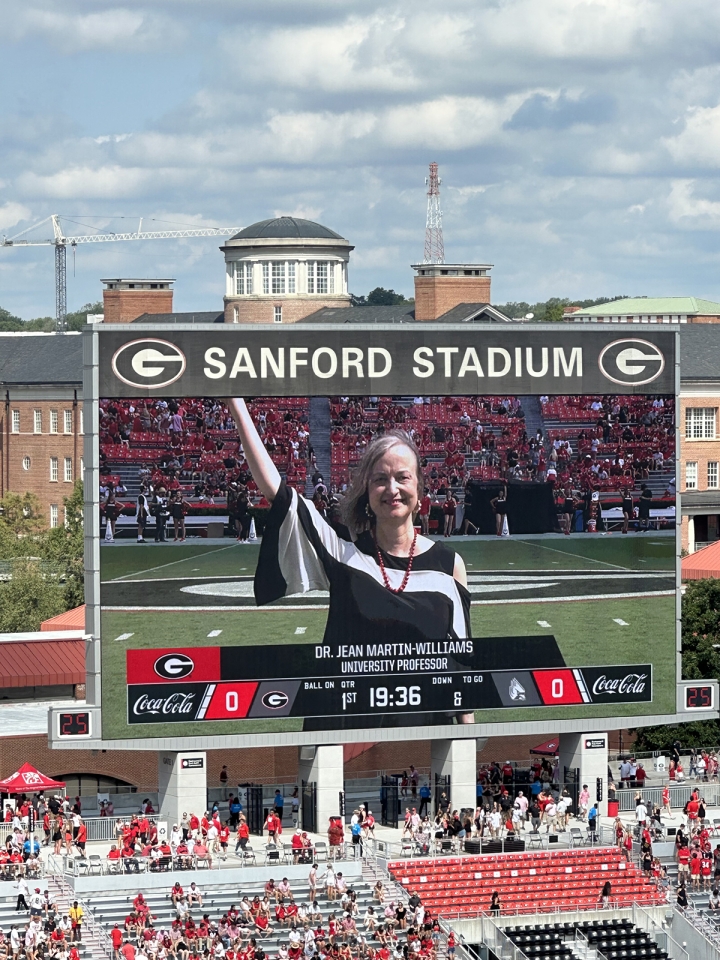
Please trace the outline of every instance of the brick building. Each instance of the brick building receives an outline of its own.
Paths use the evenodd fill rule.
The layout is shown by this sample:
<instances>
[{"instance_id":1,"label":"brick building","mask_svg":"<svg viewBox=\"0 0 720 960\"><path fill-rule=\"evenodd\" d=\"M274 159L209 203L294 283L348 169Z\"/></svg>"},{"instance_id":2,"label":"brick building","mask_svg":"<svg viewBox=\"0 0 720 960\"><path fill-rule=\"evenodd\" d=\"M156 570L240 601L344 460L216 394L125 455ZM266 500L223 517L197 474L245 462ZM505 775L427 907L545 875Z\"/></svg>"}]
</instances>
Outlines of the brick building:
<instances>
[{"instance_id":1,"label":"brick building","mask_svg":"<svg viewBox=\"0 0 720 960\"><path fill-rule=\"evenodd\" d=\"M443 264L416 264L411 268L417 272L414 279L415 297L415 319L421 321L429 321L438 319L462 303L477 303L490 304L490 264Z\"/></svg>"},{"instance_id":2,"label":"brick building","mask_svg":"<svg viewBox=\"0 0 720 960\"><path fill-rule=\"evenodd\" d=\"M572 306L565 309L563 318L572 322L586 322L631 324L713 324L720 323L720 303L692 297L666 297L662 298L638 297L622 299L591 307L583 308Z\"/></svg>"},{"instance_id":3,"label":"brick building","mask_svg":"<svg viewBox=\"0 0 720 960\"><path fill-rule=\"evenodd\" d=\"M682 515L682 548L690 553L710 542L720 539L720 423L718 418L720 409L720 337L712 327L685 328L681 337L681 388L679 402L678 426L680 433L680 463L676 478L681 495Z\"/></svg>"},{"instance_id":4,"label":"brick building","mask_svg":"<svg viewBox=\"0 0 720 960\"><path fill-rule=\"evenodd\" d=\"M322 307L343 308L350 306L351 297L348 291L348 266L350 250L355 249L348 241L330 229L312 221L291 217L280 217L252 224L231 237L222 248L226 264L225 323L263 322L268 323L295 323Z\"/></svg>"},{"instance_id":5,"label":"brick building","mask_svg":"<svg viewBox=\"0 0 720 960\"><path fill-rule=\"evenodd\" d=\"M146 279L119 278L100 280L105 286L103 291L104 323L129 323L142 314L172 313L173 304L173 279Z\"/></svg>"},{"instance_id":6,"label":"brick building","mask_svg":"<svg viewBox=\"0 0 720 960\"><path fill-rule=\"evenodd\" d=\"M32 492L40 500L47 523L51 527L63 522L63 498L70 495L75 479L82 476L83 464L82 373L82 337L75 332L62 335L42 333L0 333L0 389L3 395L0 410L0 497L9 491L19 493Z\"/></svg>"}]
</instances>

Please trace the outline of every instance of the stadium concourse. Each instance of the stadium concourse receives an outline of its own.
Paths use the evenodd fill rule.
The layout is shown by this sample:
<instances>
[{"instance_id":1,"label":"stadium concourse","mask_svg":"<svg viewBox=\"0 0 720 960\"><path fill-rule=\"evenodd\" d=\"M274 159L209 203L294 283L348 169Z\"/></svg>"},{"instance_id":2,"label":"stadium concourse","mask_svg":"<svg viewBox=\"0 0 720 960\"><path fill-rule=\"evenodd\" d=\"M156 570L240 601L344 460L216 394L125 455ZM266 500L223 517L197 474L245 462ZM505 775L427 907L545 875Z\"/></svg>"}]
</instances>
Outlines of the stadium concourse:
<instances>
[{"instance_id":1,"label":"stadium concourse","mask_svg":"<svg viewBox=\"0 0 720 960\"><path fill-rule=\"evenodd\" d=\"M615 821L605 820L598 829L596 843L586 821L571 820L566 831L544 822L535 834L532 820L516 823L514 835L525 840L529 849L475 854L472 838L442 837L423 845L422 823L396 829L374 826L354 845L348 829L339 844L337 833L303 835L291 829L270 845L267 833L239 846L233 833L227 851L215 850L212 817L195 822L191 813L187 823L187 836L197 835L211 855L204 865L183 850L184 829L171 830L166 855L146 857L136 830L146 830L141 817L135 825L126 819L117 829L119 843L90 840L82 850L68 840L70 853L54 854L52 843L41 850L42 876L24 881L53 906L40 905L40 944L24 948L26 960L48 957L66 958L69 939L82 960L164 960L168 959L285 960L447 960L453 956L569 958L688 957L669 948L669 935L659 936L670 899L665 871L645 874L634 853L613 843ZM23 940L34 909L31 892L27 896L29 910L19 900L24 880L16 875L11 882L0 882L0 954L15 928ZM66 917L76 915L78 906L82 914L81 941ZM133 844L130 855L117 857L117 847ZM587 953L588 940L603 952ZM23 947L3 954L23 957ZM625 835L631 835L634 820L627 820ZM672 820L680 824L685 817L677 810ZM559 836L558 845L548 843L548 836ZM303 855L301 842L311 845ZM152 817L147 839L152 840ZM519 949L509 952L511 940Z\"/></svg>"}]
</instances>

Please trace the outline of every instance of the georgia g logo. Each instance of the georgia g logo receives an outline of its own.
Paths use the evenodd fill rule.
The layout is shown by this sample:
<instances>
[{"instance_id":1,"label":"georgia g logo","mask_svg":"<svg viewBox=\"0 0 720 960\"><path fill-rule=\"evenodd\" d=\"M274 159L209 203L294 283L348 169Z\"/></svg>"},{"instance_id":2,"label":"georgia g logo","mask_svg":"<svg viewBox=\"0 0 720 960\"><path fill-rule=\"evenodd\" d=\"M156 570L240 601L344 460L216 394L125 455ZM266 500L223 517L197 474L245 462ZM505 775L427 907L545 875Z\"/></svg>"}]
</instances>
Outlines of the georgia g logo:
<instances>
[{"instance_id":1,"label":"georgia g logo","mask_svg":"<svg viewBox=\"0 0 720 960\"><path fill-rule=\"evenodd\" d=\"M154 672L164 679L178 680L188 676L194 670L194 661L188 656L181 653L173 653L164 655L157 660L154 665Z\"/></svg>"},{"instance_id":2,"label":"georgia g logo","mask_svg":"<svg viewBox=\"0 0 720 960\"><path fill-rule=\"evenodd\" d=\"M599 356L598 363L601 371L607 379L615 383L627 386L639 386L647 384L657 379L664 370L665 360L663 353L654 343L640 339L628 338L612 342L605 346Z\"/></svg>"},{"instance_id":3,"label":"georgia g logo","mask_svg":"<svg viewBox=\"0 0 720 960\"><path fill-rule=\"evenodd\" d=\"M180 349L168 341L152 338L146 338L129 342L120 347L113 356L111 364L114 373L122 381L130 386L142 388L163 388L175 382L183 375L186 368L186 358Z\"/></svg>"}]
</instances>

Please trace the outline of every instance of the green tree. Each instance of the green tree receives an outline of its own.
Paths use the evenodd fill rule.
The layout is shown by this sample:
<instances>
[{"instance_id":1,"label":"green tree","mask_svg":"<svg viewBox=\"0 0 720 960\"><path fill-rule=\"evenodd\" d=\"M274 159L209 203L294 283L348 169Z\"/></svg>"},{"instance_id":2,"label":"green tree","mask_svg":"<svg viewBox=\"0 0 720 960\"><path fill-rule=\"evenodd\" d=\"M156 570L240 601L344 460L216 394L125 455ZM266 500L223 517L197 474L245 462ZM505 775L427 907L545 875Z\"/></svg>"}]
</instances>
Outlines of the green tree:
<instances>
[{"instance_id":1,"label":"green tree","mask_svg":"<svg viewBox=\"0 0 720 960\"><path fill-rule=\"evenodd\" d=\"M72 609L84 603L84 541L83 518L83 485L81 480L75 482L72 494L64 498L65 516L65 523L48 531L43 546L43 555L48 559L54 561L61 575L65 605L65 609Z\"/></svg>"},{"instance_id":2,"label":"green tree","mask_svg":"<svg viewBox=\"0 0 720 960\"><path fill-rule=\"evenodd\" d=\"M15 556L27 551L27 539L37 537L45 527L40 502L34 494L30 493L20 494L9 492L0 501L0 544L15 544L11 555Z\"/></svg>"},{"instance_id":3,"label":"green tree","mask_svg":"<svg viewBox=\"0 0 720 960\"><path fill-rule=\"evenodd\" d=\"M564 308L572 305L584 308L614 301L620 299L625 299L627 295L604 297L582 300L572 300L565 298L552 297L545 301L539 301L532 304L522 301L513 301L503 304L495 305L498 310L513 319L522 319L529 313L533 313L533 322L555 322L562 321Z\"/></svg>"},{"instance_id":4,"label":"green tree","mask_svg":"<svg viewBox=\"0 0 720 960\"><path fill-rule=\"evenodd\" d=\"M5 309L0 307L0 332L13 332L23 330L23 321L18 317L11 314Z\"/></svg>"},{"instance_id":5,"label":"green tree","mask_svg":"<svg viewBox=\"0 0 720 960\"><path fill-rule=\"evenodd\" d=\"M104 306L102 301L88 302L78 310L67 314L67 330L77 331L81 330L87 323L87 314L100 314L104 312Z\"/></svg>"},{"instance_id":6,"label":"green tree","mask_svg":"<svg viewBox=\"0 0 720 960\"><path fill-rule=\"evenodd\" d=\"M26 559L19 559L13 562L11 576L0 584L0 632L14 632L37 631L44 620L62 613L67 609L64 599L63 587L42 571L40 562Z\"/></svg>"},{"instance_id":7,"label":"green tree","mask_svg":"<svg viewBox=\"0 0 720 960\"><path fill-rule=\"evenodd\" d=\"M380 287L375 287L367 296L367 305L398 305L410 302L401 294L397 293L392 289L388 289Z\"/></svg>"},{"instance_id":8,"label":"green tree","mask_svg":"<svg viewBox=\"0 0 720 960\"><path fill-rule=\"evenodd\" d=\"M38 317L25 322L23 328L27 332L54 332L56 320L51 317Z\"/></svg>"},{"instance_id":9,"label":"green tree","mask_svg":"<svg viewBox=\"0 0 720 960\"><path fill-rule=\"evenodd\" d=\"M715 578L688 582L682 600L682 670L684 679L714 679L720 675L720 651L714 647L720 644L720 581ZM703 746L712 746L720 742L720 724L716 721L698 721L671 728L666 726L638 728L638 745L644 749L661 749L671 745L675 739L679 739L684 747Z\"/></svg>"}]
</instances>

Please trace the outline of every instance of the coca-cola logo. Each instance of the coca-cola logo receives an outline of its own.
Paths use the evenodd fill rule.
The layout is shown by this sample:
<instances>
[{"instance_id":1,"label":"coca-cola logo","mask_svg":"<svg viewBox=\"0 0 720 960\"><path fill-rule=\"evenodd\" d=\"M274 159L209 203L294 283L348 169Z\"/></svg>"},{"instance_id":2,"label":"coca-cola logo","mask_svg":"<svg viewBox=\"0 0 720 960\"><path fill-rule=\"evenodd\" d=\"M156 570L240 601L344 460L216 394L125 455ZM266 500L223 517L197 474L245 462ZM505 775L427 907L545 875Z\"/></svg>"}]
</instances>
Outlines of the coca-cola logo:
<instances>
[{"instance_id":1,"label":"coca-cola logo","mask_svg":"<svg viewBox=\"0 0 720 960\"><path fill-rule=\"evenodd\" d=\"M175 692L167 696L150 696L144 693L136 700L133 706L133 714L137 716L150 715L168 715L189 714L193 713L195 705L195 694Z\"/></svg>"},{"instance_id":2,"label":"coca-cola logo","mask_svg":"<svg viewBox=\"0 0 720 960\"><path fill-rule=\"evenodd\" d=\"M644 673L640 674L636 673L630 673L621 678L610 678L605 674L601 674L594 682L592 689L593 695L615 695L640 694L645 691L648 675Z\"/></svg>"}]
</instances>

